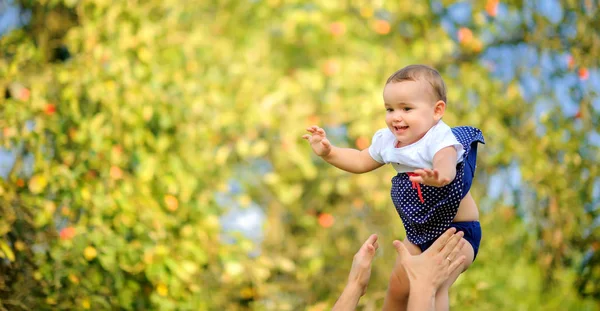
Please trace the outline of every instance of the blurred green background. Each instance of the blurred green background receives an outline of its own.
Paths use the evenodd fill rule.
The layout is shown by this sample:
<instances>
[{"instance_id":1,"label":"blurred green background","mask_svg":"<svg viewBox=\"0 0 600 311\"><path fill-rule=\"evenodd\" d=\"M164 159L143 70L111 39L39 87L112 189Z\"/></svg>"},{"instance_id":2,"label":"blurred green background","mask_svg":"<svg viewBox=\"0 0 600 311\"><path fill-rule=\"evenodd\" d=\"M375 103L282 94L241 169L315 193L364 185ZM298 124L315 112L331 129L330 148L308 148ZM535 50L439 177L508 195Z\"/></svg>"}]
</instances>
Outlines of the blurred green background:
<instances>
[{"instance_id":1,"label":"blurred green background","mask_svg":"<svg viewBox=\"0 0 600 311\"><path fill-rule=\"evenodd\" d=\"M0 310L326 310L332 306L344 286L353 255L370 233L378 233L381 242L368 291L359 304L362 310L380 309L395 256L391 241L405 235L389 195L392 167L359 176L339 171L313 155L307 143L300 138L309 124L322 125L336 146L367 148L374 131L385 126L381 93L386 78L397 69L418 62L440 70L449 88L448 110L444 119L450 126L469 125L482 129L488 143L480 148L478 169L472 192L479 205L484 236L477 260L451 289L452 310L600 310L600 181L598 174L600 99L600 8L597 0L427 1L179 0L0 0L0 274Z\"/></svg>"}]
</instances>

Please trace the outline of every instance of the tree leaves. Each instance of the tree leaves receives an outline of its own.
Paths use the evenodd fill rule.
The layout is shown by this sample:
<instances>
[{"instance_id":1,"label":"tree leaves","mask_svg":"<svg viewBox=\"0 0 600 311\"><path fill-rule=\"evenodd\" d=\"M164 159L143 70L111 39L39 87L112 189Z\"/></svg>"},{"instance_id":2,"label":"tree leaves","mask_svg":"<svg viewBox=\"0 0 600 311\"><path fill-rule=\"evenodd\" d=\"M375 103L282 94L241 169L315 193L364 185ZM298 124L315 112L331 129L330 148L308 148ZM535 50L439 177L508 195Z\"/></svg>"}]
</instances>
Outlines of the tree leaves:
<instances>
[{"instance_id":1,"label":"tree leaves","mask_svg":"<svg viewBox=\"0 0 600 311\"><path fill-rule=\"evenodd\" d=\"M543 35L543 29L567 31L543 18L535 18L535 28L526 22L528 12L519 1L492 1L473 3L468 24L460 24L444 20L454 1L423 5L405 1L374 3L364 1L322 3L267 1L178 2L174 1L113 2L95 1L26 2L36 13L34 25L62 21L55 16L67 16L62 32L51 42L44 38L48 31L39 27L14 31L1 37L0 88L12 96L0 99L2 142L19 159L1 186L0 248L7 259L11 251L14 264L31 257L41 301L28 307L50 304L59 309L236 309L249 304L257 308L300 309L334 301L349 266L349 261L362 239L374 231L387 239L402 237L402 226L389 200L389 180L394 172L388 168L356 177L332 168L313 156L301 137L305 127L316 123L328 128L335 146L367 145L372 134L384 125L381 89L387 76L408 63L426 63L441 70L450 91L446 121L453 125L466 124L481 127L489 143L481 152L477 183L473 187L492 238L487 253L493 244L516 260L523 244L538 236L540 243L527 246L527 254L539 254L539 264L570 278L567 261L577 257L597 235L594 230L581 241L581 227L591 225L594 213L571 207L593 204L591 182L597 177L595 147L583 142L597 116L592 95L582 93L580 115L574 120L560 109L548 110L538 119L538 101L525 101L516 77L503 82L492 76L494 66L480 58L492 48L509 43L530 44L536 52L562 52L565 41L572 60L555 75L575 75L581 83L595 79L595 15L563 3L577 14L575 35L558 39ZM499 279L523 289L522 279L506 277L510 263L497 268L491 256L475 265L458 285L457 306L478 305L473 302L494 301L486 307L511 309L555 306L551 291L523 304L508 301ZM535 200L501 208L505 227L491 226L499 204L487 196L487 177L518 162L522 184ZM263 209L267 222L259 224L261 241L228 231L224 239L224 214L253 208ZM376 266L366 303L380 306L393 254L385 252ZM518 270L536 287L545 282L535 265L523 259L517 262ZM66 47L71 57L58 63L44 57L52 46ZM509 215L509 208L535 220L533 226ZM35 156L30 176L24 173L26 153ZM570 293L563 308L583 307ZM250 219L232 217L238 227L249 226ZM536 227L533 238L524 233L525 226ZM14 235L27 247L16 250ZM508 19L520 14L525 17L516 23Z\"/></svg>"}]
</instances>

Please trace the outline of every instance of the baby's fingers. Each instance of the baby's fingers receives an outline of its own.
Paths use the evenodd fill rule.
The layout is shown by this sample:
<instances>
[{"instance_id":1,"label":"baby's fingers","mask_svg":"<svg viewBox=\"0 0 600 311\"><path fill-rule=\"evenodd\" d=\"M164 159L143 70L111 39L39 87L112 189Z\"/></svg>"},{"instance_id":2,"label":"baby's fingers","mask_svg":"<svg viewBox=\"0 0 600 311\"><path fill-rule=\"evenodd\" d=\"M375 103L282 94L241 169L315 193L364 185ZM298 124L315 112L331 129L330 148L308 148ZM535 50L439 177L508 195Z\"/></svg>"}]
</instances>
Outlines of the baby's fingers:
<instances>
[{"instance_id":1,"label":"baby's fingers","mask_svg":"<svg viewBox=\"0 0 600 311\"><path fill-rule=\"evenodd\" d=\"M409 179L411 182L421 183L422 185L424 182L424 181L423 177L419 176L413 176L409 177Z\"/></svg>"},{"instance_id":2,"label":"baby's fingers","mask_svg":"<svg viewBox=\"0 0 600 311\"><path fill-rule=\"evenodd\" d=\"M426 169L428 168L424 169L423 168L424 173L424 177L429 178L435 178L435 171L433 171L430 169Z\"/></svg>"}]
</instances>

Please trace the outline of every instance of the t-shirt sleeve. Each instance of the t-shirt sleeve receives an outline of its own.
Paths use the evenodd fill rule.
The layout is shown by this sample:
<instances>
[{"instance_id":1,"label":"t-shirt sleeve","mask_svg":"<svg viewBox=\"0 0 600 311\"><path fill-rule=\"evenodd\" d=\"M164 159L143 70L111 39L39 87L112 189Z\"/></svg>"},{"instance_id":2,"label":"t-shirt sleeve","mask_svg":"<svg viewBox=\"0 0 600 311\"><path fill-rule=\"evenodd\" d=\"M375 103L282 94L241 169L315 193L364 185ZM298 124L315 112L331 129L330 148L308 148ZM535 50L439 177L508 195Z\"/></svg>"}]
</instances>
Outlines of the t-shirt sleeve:
<instances>
[{"instance_id":1,"label":"t-shirt sleeve","mask_svg":"<svg viewBox=\"0 0 600 311\"><path fill-rule=\"evenodd\" d=\"M368 150L371 157L376 161L380 163L385 164L385 163L382 156L382 152L385 142L385 131L388 130L384 128L377 131L374 135L372 139L372 142Z\"/></svg>"},{"instance_id":2,"label":"t-shirt sleeve","mask_svg":"<svg viewBox=\"0 0 600 311\"><path fill-rule=\"evenodd\" d=\"M462 162L463 158L464 150L463 146L458 141L452 132L451 128L443 123L432 136L431 142L427 145L428 149L427 155L432 163L436 153L443 149L447 147L454 146L457 152L457 163Z\"/></svg>"}]
</instances>

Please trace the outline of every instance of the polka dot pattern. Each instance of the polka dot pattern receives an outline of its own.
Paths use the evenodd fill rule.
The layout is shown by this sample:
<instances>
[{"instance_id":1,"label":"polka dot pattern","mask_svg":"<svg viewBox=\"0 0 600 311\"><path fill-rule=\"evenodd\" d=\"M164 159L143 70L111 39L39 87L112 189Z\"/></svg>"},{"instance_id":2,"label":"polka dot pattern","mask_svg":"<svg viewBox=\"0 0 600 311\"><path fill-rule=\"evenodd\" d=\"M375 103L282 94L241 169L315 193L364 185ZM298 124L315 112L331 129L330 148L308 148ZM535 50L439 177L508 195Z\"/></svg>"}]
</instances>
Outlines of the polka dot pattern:
<instances>
[{"instance_id":1,"label":"polka dot pattern","mask_svg":"<svg viewBox=\"0 0 600 311\"><path fill-rule=\"evenodd\" d=\"M452 132L465 149L462 162L457 164L456 177L451 183L443 187L437 187L421 185L422 194L425 202L421 203L416 190L412 188L412 184L407 173L400 173L392 178L391 198L404 224L408 240L415 244L423 244L438 237L449 228L450 224L456 215L460 202L468 192L471 182L465 182L465 178L472 178L472 176L465 176L465 163L471 147L478 143L484 143L484 138L480 130L472 127L463 126L452 128Z\"/></svg>"}]
</instances>

